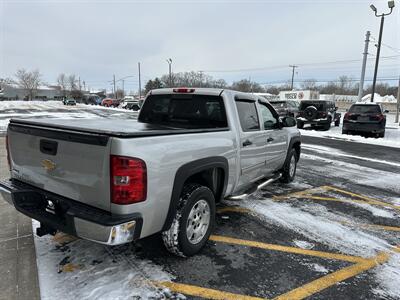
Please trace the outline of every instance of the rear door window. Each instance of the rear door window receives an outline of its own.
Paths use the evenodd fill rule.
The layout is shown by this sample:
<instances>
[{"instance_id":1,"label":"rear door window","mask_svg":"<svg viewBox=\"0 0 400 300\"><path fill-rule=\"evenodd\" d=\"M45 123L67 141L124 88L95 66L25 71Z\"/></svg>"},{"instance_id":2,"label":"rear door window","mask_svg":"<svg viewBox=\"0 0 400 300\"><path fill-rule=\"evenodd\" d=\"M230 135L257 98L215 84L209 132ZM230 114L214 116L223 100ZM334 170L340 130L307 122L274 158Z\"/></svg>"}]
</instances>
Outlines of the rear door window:
<instances>
[{"instance_id":1,"label":"rear door window","mask_svg":"<svg viewBox=\"0 0 400 300\"><path fill-rule=\"evenodd\" d=\"M260 130L260 125L255 102L253 101L240 100L236 100L236 105L242 130L245 132L249 131L253 131Z\"/></svg>"},{"instance_id":2,"label":"rear door window","mask_svg":"<svg viewBox=\"0 0 400 300\"><path fill-rule=\"evenodd\" d=\"M349 110L350 113L359 114L377 114L381 113L381 110L379 106L377 105L353 105Z\"/></svg>"}]
</instances>

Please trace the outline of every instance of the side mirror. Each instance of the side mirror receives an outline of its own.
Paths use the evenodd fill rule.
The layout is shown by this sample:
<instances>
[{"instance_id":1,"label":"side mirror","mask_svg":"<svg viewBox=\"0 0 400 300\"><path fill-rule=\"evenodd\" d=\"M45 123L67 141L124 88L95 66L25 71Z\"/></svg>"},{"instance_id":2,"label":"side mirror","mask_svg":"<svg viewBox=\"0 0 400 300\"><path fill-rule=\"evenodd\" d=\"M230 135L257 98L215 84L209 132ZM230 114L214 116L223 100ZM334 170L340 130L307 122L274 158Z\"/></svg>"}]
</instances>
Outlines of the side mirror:
<instances>
[{"instance_id":1,"label":"side mirror","mask_svg":"<svg viewBox=\"0 0 400 300\"><path fill-rule=\"evenodd\" d=\"M338 107L334 107L336 108L333 110L337 111L338 109Z\"/></svg>"},{"instance_id":2,"label":"side mirror","mask_svg":"<svg viewBox=\"0 0 400 300\"><path fill-rule=\"evenodd\" d=\"M385 115L386 114L389 113L389 110L384 110Z\"/></svg>"},{"instance_id":3,"label":"side mirror","mask_svg":"<svg viewBox=\"0 0 400 300\"><path fill-rule=\"evenodd\" d=\"M296 119L293 117L287 116L282 119L282 123L283 127L292 127L296 126Z\"/></svg>"}]
</instances>

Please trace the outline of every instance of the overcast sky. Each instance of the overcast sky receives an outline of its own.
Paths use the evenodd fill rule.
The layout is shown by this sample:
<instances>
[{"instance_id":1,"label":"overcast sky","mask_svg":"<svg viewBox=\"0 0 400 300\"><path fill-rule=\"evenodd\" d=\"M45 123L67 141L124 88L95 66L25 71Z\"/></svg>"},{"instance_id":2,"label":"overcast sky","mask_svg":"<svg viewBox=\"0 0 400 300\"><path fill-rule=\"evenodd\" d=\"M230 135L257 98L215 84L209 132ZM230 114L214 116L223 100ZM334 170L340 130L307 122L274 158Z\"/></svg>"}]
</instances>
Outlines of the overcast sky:
<instances>
[{"instance_id":1,"label":"overcast sky","mask_svg":"<svg viewBox=\"0 0 400 300\"><path fill-rule=\"evenodd\" d=\"M379 21L368 6L372 3L381 11L388 11L387 1L368 0L326 1L199 1L89 1L36 1L0 0L0 77L11 77L18 68L39 69L45 81L54 83L59 72L72 73L80 76L89 86L99 88L108 86L113 74L118 78L131 75L136 76L128 79L125 85L127 89L137 89L137 64L140 60L142 67L143 81L167 73L168 69L166 58L173 58L173 72L202 70L216 78L223 78L229 82L242 78L249 78L260 83L267 83L288 80L292 74L288 64L298 64L296 80L311 78L319 80L331 80L342 74L360 78L361 61L325 64L329 62L353 60L361 60L366 30L370 30L373 37L378 39ZM383 57L378 77L391 78L400 76L400 1L396 1L394 12L385 19L383 42L389 46L382 46L381 55ZM366 78L372 78L373 73L374 57L370 55ZM371 42L369 52L375 55L376 49ZM244 70L257 68L265 68L261 70Z\"/></svg>"}]
</instances>

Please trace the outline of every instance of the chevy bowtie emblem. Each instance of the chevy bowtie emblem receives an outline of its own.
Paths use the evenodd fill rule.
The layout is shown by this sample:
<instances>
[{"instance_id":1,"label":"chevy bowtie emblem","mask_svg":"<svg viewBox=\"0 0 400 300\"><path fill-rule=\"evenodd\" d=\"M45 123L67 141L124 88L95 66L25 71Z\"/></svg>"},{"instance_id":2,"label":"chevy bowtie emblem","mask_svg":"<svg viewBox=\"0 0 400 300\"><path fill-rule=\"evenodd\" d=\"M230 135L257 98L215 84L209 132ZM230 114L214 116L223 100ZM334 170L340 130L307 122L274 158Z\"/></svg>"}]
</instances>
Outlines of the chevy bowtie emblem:
<instances>
[{"instance_id":1,"label":"chevy bowtie emblem","mask_svg":"<svg viewBox=\"0 0 400 300\"><path fill-rule=\"evenodd\" d=\"M48 159L44 159L46 160L42 160L41 164L45 170L46 169L47 171L51 171L55 169L56 168L56 164L52 161Z\"/></svg>"}]
</instances>

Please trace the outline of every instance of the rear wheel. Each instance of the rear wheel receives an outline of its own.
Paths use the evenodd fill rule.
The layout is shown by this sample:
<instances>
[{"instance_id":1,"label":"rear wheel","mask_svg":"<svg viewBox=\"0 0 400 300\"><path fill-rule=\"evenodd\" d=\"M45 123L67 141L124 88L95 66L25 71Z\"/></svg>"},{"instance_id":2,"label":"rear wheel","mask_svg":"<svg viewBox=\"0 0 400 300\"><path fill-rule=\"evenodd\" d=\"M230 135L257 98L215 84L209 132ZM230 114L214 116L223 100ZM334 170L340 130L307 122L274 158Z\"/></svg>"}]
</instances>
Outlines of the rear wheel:
<instances>
[{"instance_id":1,"label":"rear wheel","mask_svg":"<svg viewBox=\"0 0 400 300\"><path fill-rule=\"evenodd\" d=\"M385 134L385 131L384 131L380 133L379 132L379 136L380 138L384 138Z\"/></svg>"},{"instance_id":2,"label":"rear wheel","mask_svg":"<svg viewBox=\"0 0 400 300\"><path fill-rule=\"evenodd\" d=\"M349 134L349 131L347 130L342 129L342 134Z\"/></svg>"},{"instance_id":3,"label":"rear wheel","mask_svg":"<svg viewBox=\"0 0 400 300\"><path fill-rule=\"evenodd\" d=\"M298 156L296 150L292 148L289 153L289 155L282 170L282 176L280 180L285 183L288 183L293 181L294 180L297 168Z\"/></svg>"},{"instance_id":4,"label":"rear wheel","mask_svg":"<svg viewBox=\"0 0 400 300\"><path fill-rule=\"evenodd\" d=\"M182 257L191 256L200 251L207 241L213 228L215 220L215 199L212 191L208 188L199 184L186 184L183 189L178 205L177 212L170 228L162 233L162 238L165 246L169 252Z\"/></svg>"},{"instance_id":5,"label":"rear wheel","mask_svg":"<svg viewBox=\"0 0 400 300\"><path fill-rule=\"evenodd\" d=\"M327 130L326 131L330 129L331 125L332 124L328 123L323 125L323 130Z\"/></svg>"}]
</instances>

